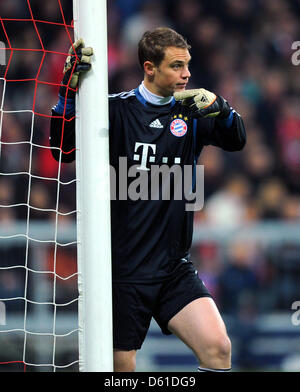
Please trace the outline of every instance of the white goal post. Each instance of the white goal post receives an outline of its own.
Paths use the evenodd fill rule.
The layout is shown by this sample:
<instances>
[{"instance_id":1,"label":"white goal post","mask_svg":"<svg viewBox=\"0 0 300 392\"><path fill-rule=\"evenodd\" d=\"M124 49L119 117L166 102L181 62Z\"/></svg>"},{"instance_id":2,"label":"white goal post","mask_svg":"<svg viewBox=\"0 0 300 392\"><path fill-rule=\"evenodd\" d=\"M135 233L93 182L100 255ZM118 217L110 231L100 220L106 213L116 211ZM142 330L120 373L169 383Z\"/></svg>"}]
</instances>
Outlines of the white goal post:
<instances>
[{"instance_id":1,"label":"white goal post","mask_svg":"<svg viewBox=\"0 0 300 392\"><path fill-rule=\"evenodd\" d=\"M92 62L92 69L81 79L76 105L76 150L77 194L78 279L79 293L79 370L87 372L98 372L113 371L112 326L111 261L110 201L109 141L108 136L108 78L107 55L107 9L106 0L73 0L73 11L75 40L82 37L86 45L93 47L94 51Z\"/></svg>"}]
</instances>

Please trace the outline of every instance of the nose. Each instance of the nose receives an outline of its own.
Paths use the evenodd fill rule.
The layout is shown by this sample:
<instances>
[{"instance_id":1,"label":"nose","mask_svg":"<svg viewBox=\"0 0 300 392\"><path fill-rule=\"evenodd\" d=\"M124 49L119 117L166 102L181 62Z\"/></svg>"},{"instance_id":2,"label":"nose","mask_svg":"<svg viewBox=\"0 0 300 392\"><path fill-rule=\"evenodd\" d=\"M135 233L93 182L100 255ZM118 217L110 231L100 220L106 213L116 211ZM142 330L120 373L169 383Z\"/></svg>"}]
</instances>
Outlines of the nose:
<instances>
[{"instance_id":1,"label":"nose","mask_svg":"<svg viewBox=\"0 0 300 392\"><path fill-rule=\"evenodd\" d=\"M190 78L191 74L188 67L184 67L182 74L182 78L185 79Z\"/></svg>"}]
</instances>

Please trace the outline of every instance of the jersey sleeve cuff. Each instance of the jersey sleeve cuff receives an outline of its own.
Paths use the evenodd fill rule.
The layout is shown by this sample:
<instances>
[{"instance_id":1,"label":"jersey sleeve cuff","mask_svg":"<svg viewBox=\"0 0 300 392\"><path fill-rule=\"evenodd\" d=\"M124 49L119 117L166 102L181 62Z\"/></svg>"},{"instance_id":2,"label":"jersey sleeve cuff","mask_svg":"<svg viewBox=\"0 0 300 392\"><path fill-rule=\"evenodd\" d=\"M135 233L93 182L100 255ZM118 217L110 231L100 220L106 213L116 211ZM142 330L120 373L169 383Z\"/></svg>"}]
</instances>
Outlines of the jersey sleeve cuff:
<instances>
[{"instance_id":1,"label":"jersey sleeve cuff","mask_svg":"<svg viewBox=\"0 0 300 392\"><path fill-rule=\"evenodd\" d=\"M234 117L233 111L232 108L228 117L221 120L224 125L228 128L230 128L232 125Z\"/></svg>"},{"instance_id":2,"label":"jersey sleeve cuff","mask_svg":"<svg viewBox=\"0 0 300 392\"><path fill-rule=\"evenodd\" d=\"M65 115L74 115L75 113L75 99L72 98L68 98L66 101L66 98L60 95L59 94L59 99L57 104L53 107L53 110L57 113L61 115L63 115L65 109Z\"/></svg>"}]
</instances>

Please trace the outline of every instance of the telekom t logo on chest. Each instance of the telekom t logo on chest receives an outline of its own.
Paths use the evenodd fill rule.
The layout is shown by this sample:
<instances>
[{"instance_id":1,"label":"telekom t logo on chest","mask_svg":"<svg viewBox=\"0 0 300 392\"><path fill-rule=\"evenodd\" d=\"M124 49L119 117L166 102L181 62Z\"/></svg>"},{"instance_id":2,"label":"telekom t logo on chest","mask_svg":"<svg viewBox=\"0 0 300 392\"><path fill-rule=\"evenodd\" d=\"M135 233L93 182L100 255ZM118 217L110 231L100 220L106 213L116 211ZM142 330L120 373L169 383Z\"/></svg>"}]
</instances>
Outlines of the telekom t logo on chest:
<instances>
[{"instance_id":1,"label":"telekom t logo on chest","mask_svg":"<svg viewBox=\"0 0 300 392\"><path fill-rule=\"evenodd\" d=\"M156 145L152 144L136 142L134 151L135 153L133 159L133 160L142 163L137 168L137 170L141 170L148 171L151 169L147 167L147 163L155 163ZM169 159L168 157L164 157L163 156L161 164L167 164L169 163ZM177 156L172 163L177 165L181 163L181 159ZM140 155L136 153L141 152Z\"/></svg>"},{"instance_id":2,"label":"telekom t logo on chest","mask_svg":"<svg viewBox=\"0 0 300 392\"><path fill-rule=\"evenodd\" d=\"M155 144L151 144L135 142L135 154L139 149L143 150L141 155L137 154L134 155L134 161L141 161L141 165L136 169L139 170L144 170L149 171L150 169L146 166L148 158L148 152L150 148L151 150L154 155L150 155L149 158L149 162L154 163L155 161L156 146Z\"/></svg>"}]
</instances>

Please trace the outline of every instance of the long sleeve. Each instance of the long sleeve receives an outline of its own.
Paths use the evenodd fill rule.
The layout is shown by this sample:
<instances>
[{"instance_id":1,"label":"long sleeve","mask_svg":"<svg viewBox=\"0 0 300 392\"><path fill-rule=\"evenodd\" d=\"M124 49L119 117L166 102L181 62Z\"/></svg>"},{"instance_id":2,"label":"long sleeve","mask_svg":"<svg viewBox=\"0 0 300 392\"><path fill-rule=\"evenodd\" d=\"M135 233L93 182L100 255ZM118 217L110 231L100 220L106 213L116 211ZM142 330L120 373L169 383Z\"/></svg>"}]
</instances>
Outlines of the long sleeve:
<instances>
[{"instance_id":1,"label":"long sleeve","mask_svg":"<svg viewBox=\"0 0 300 392\"><path fill-rule=\"evenodd\" d=\"M246 143L246 133L244 123L241 116L238 113L234 112L232 122L229 127L225 120L212 119L208 119L198 120L197 125L197 133L199 137L196 139L203 145L213 145L221 148L226 151L239 151L243 149Z\"/></svg>"},{"instance_id":2,"label":"long sleeve","mask_svg":"<svg viewBox=\"0 0 300 392\"><path fill-rule=\"evenodd\" d=\"M75 116L67 116L63 120L63 116L52 110L52 116L50 126L50 137L49 139L51 148L51 152L55 160L59 161L61 156L61 162L69 163L75 160ZM62 154L60 154L60 149L62 150Z\"/></svg>"}]
</instances>

